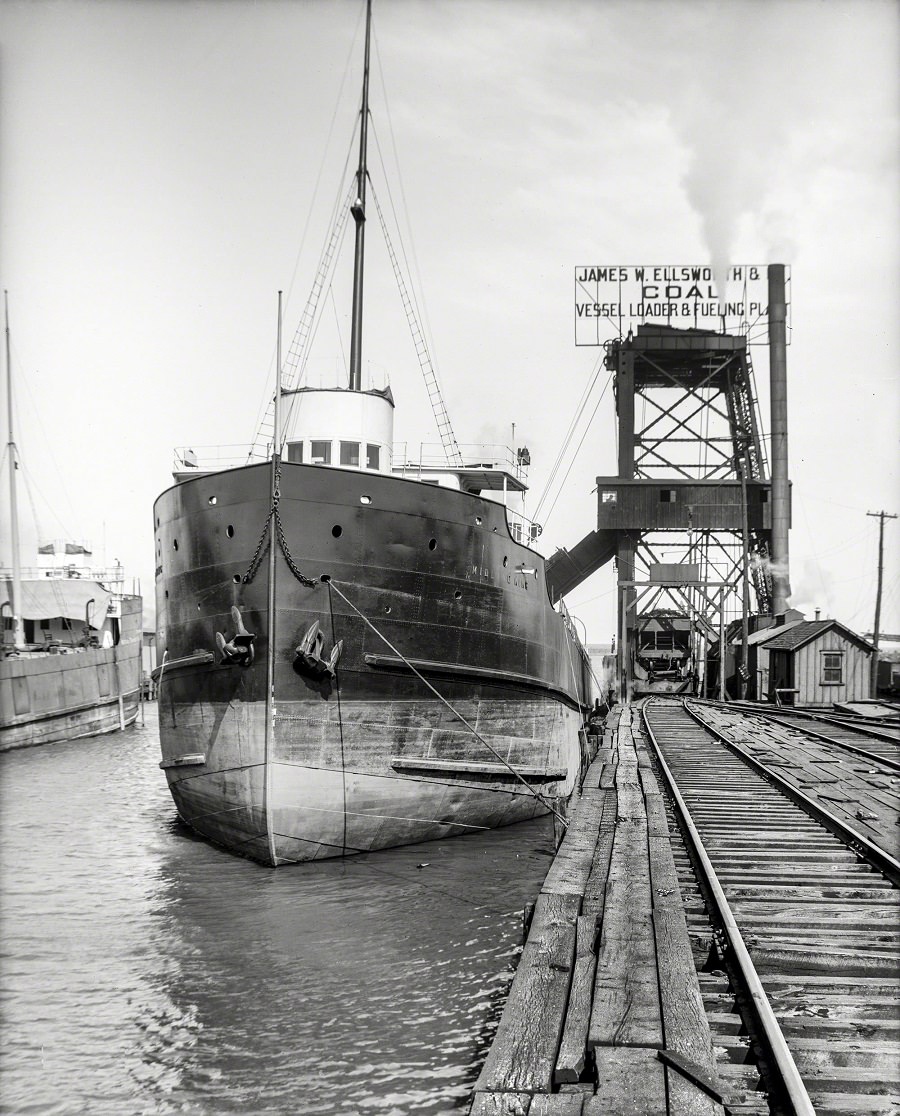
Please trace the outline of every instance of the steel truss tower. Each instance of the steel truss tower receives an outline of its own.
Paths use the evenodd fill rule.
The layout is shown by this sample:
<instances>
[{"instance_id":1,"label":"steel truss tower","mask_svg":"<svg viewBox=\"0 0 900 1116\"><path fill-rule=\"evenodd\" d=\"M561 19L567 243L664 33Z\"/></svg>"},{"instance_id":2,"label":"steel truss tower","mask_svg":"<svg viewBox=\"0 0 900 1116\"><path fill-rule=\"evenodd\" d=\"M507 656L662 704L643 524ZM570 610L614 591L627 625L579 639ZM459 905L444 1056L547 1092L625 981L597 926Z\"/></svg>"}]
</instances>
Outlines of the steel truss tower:
<instances>
[{"instance_id":1,"label":"steel truss tower","mask_svg":"<svg viewBox=\"0 0 900 1116\"><path fill-rule=\"evenodd\" d=\"M619 595L619 673L623 698L633 696L633 652L639 615L665 610L689 618L696 659L705 663L706 648L718 641L728 624L750 610L750 586L756 598L754 612L769 613L772 607L771 550L771 488L761 434L748 338L701 330L642 324L625 338L606 343L606 366L615 373L618 442L618 476L598 478L598 534L615 532Z\"/></svg>"}]
</instances>

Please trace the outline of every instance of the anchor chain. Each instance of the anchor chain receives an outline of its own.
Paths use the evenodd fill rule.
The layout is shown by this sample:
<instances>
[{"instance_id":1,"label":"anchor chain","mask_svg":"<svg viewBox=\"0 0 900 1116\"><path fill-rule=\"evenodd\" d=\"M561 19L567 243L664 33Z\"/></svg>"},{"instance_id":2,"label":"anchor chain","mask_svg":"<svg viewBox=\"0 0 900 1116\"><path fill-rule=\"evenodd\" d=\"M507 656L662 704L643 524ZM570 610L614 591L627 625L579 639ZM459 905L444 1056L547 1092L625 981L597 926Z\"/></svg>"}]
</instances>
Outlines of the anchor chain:
<instances>
[{"instance_id":1,"label":"anchor chain","mask_svg":"<svg viewBox=\"0 0 900 1116\"><path fill-rule=\"evenodd\" d=\"M279 511L281 470L280 466L276 469L273 502L265 521L259 541L247 572L242 578L242 584L249 584L255 576L263 556L267 549L269 541L269 528L274 515L277 541L290 571L300 583L308 587L316 587L317 581L303 574L298 567L288 547Z\"/></svg>"}]
</instances>

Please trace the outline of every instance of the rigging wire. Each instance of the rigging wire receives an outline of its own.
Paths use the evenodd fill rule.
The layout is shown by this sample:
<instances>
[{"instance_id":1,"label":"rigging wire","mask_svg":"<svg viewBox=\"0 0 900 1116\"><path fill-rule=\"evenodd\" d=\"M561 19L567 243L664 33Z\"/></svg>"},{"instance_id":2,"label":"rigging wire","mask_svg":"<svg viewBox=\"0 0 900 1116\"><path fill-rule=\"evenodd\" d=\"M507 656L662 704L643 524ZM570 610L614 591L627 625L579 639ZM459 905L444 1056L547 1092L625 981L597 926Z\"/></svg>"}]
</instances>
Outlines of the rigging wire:
<instances>
[{"instance_id":1,"label":"rigging wire","mask_svg":"<svg viewBox=\"0 0 900 1116\"><path fill-rule=\"evenodd\" d=\"M400 162L385 78L385 70L381 63L377 29L373 23L373 37L378 64L377 68L384 104L385 115L388 129L403 213L406 218L406 233L414 266L411 266L406 257L406 250L403 236L400 232L401 227L390 185L390 178L387 173L385 161L373 118L372 129L376 148L384 177L392 215L398 230L398 237L407 273L416 280L411 285L415 302L416 314L425 327L429 352L434 352L433 333L427 308L424 289L409 218L410 209L406 197L404 181L400 167ZM421 310L417 293L421 296Z\"/></svg>"},{"instance_id":2,"label":"rigging wire","mask_svg":"<svg viewBox=\"0 0 900 1116\"><path fill-rule=\"evenodd\" d=\"M286 291L285 302L289 301L295 286L301 259L306 243L315 209L341 102L351 69L365 9L363 5L360 11L355 30L349 45L338 93L335 99L326 139L304 225L289 282ZM271 394L268 390L269 381L273 374L276 355L274 346L269 358L267 378L253 430L258 431L274 393L274 383ZM333 227L336 213L340 205L340 192L333 208L329 229ZM349 153L352 148L352 140L339 182L344 182L349 161ZM356 134L356 126L353 132L353 139Z\"/></svg>"},{"instance_id":3,"label":"rigging wire","mask_svg":"<svg viewBox=\"0 0 900 1116\"><path fill-rule=\"evenodd\" d=\"M614 373L612 371L597 401L564 476L544 519L549 519L564 488L565 484L579 454L584 441L590 429L598 409L613 379Z\"/></svg>"},{"instance_id":4,"label":"rigging wire","mask_svg":"<svg viewBox=\"0 0 900 1116\"><path fill-rule=\"evenodd\" d=\"M541 496L532 517L537 519L547 498L577 425L580 420L600 373L602 366L603 357L601 355L588 377L588 381L576 406L575 412L564 437Z\"/></svg>"},{"instance_id":5,"label":"rigging wire","mask_svg":"<svg viewBox=\"0 0 900 1116\"><path fill-rule=\"evenodd\" d=\"M538 800L560 823L565 828L569 827L567 820L553 808L548 799L533 788L515 768L495 749L483 737L463 716L416 668L358 608L338 587L337 583L333 578L329 578L327 583L344 601L351 609L405 664L438 699L469 731L502 764L522 783L526 790Z\"/></svg>"}]
</instances>

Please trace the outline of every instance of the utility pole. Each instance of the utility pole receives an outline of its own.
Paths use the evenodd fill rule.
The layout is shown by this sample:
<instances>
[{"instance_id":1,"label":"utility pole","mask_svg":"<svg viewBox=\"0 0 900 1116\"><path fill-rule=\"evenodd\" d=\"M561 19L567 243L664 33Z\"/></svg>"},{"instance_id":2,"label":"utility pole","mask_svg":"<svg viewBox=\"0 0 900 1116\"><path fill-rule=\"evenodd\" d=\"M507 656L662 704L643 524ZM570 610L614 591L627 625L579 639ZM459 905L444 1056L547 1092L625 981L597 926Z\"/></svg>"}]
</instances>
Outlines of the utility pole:
<instances>
[{"instance_id":1,"label":"utility pole","mask_svg":"<svg viewBox=\"0 0 900 1116\"><path fill-rule=\"evenodd\" d=\"M873 643L875 650L872 663L871 695L873 699L877 696L878 652L879 647L883 570L883 555L884 523L885 519L897 519L897 515L882 511L866 514L879 520L879 538L877 584L875 614L873 632Z\"/></svg>"}]
</instances>

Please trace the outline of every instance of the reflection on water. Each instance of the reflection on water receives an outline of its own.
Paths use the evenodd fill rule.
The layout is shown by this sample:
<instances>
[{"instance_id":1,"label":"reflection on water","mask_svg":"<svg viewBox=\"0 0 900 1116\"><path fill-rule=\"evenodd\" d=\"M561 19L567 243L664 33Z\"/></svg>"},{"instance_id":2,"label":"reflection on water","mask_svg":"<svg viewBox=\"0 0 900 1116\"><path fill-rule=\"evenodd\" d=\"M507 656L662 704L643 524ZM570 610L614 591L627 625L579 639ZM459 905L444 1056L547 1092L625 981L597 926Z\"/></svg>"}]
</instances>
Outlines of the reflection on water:
<instances>
[{"instance_id":1,"label":"reflection on water","mask_svg":"<svg viewBox=\"0 0 900 1116\"><path fill-rule=\"evenodd\" d=\"M465 1106L502 1008L521 934L521 909L538 891L552 852L552 829L545 819L486 834L274 871L232 856L194 838L177 819L158 761L155 708L148 708L146 726L106 737L9 753L0 757L2 824L3 1057L0 1066L0 1112L134 1114L450 1113Z\"/></svg>"}]
</instances>

